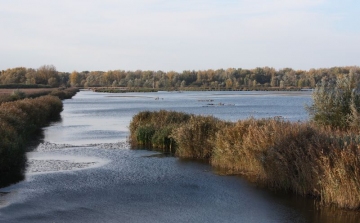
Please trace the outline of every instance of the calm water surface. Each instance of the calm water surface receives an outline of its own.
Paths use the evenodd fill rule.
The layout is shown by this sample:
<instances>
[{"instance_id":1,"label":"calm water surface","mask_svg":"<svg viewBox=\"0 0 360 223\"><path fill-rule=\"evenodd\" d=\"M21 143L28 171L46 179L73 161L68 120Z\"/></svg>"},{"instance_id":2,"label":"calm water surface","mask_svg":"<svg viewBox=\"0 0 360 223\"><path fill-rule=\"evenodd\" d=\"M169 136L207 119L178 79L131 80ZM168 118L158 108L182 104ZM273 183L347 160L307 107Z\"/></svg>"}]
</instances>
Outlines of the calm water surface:
<instances>
[{"instance_id":1,"label":"calm water surface","mask_svg":"<svg viewBox=\"0 0 360 223\"><path fill-rule=\"evenodd\" d=\"M311 103L310 92L187 92L181 93L171 92L110 94L81 91L73 99L64 101L64 109L61 120L44 129L42 143L28 153L29 164L25 181L0 190L0 222L275 222L360 222L359 216L352 212L333 210L325 208L319 209L313 200L284 194L276 194L252 185L240 177L216 175L209 165L175 158L162 156L155 152L140 150L130 150L126 143L129 121L138 111L166 109L198 114L213 115L222 119L234 121L252 116L257 118L279 116L292 121L301 121L309 119L303 105Z\"/></svg>"}]
</instances>

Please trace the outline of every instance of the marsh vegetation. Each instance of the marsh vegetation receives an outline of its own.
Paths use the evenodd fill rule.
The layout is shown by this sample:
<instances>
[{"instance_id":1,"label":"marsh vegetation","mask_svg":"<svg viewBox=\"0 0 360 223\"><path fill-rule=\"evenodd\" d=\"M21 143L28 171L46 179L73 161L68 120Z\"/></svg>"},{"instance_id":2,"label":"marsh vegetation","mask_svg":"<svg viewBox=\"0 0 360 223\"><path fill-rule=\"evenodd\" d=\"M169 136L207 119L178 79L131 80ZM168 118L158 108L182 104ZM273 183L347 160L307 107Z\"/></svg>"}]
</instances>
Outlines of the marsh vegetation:
<instances>
[{"instance_id":1,"label":"marsh vegetation","mask_svg":"<svg viewBox=\"0 0 360 223\"><path fill-rule=\"evenodd\" d=\"M24 173L26 165L26 150L27 142L34 133L42 127L49 123L49 121L54 120L58 118L63 108L61 99L72 97L79 89L67 89L57 90L45 91L36 91L29 94L19 90L14 90L13 93L6 95L2 98L11 98L10 102L4 102L0 103L0 187L3 187L21 180L24 178Z\"/></svg>"},{"instance_id":2,"label":"marsh vegetation","mask_svg":"<svg viewBox=\"0 0 360 223\"><path fill-rule=\"evenodd\" d=\"M0 104L6 102L14 101L23 99L28 98L34 98L47 95L58 96L61 100L70 98L78 92L80 90L77 88L19 88L15 89L9 88L5 88L7 89L0 89Z\"/></svg>"},{"instance_id":3,"label":"marsh vegetation","mask_svg":"<svg viewBox=\"0 0 360 223\"><path fill-rule=\"evenodd\" d=\"M223 121L211 116L194 115L175 111L147 111L141 112L134 116L130 125L130 141L134 147L143 146L150 148L160 149L165 152L173 152L176 156L184 158L203 159L207 160L212 166L223 169L227 174L239 174L249 177L255 182L277 190L291 191L297 194L314 197L325 205L334 205L338 207L356 210L360 208L360 161L359 110L360 106L358 84L358 74L351 74L340 78L334 83L328 83L324 81L318 85L313 94L314 104L307 106L311 116L311 122L290 122L278 117L273 118L259 119L250 118L233 122Z\"/></svg>"}]
</instances>

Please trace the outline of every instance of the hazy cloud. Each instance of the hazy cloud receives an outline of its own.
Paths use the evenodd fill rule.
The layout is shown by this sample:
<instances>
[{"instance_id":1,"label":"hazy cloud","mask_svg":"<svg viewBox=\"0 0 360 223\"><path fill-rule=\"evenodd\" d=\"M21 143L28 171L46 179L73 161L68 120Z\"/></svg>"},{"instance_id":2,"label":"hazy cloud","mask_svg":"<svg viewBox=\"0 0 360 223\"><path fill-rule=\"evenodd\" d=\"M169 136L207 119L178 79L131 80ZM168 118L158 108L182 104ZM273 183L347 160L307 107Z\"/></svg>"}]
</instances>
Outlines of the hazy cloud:
<instances>
[{"instance_id":1,"label":"hazy cloud","mask_svg":"<svg viewBox=\"0 0 360 223\"><path fill-rule=\"evenodd\" d=\"M38 67L44 64L53 64L61 71L84 70L134 69L171 70L221 68L236 67L253 68L258 66L287 67L302 69L348 65L358 65L360 45L360 29L356 23L360 17L354 8L360 9L360 4L355 1L347 0L341 2L321 0L266 0L222 0L184 0L180 1L148 0L119 1L113 0L65 0L61 1L39 0L14 0L8 2L0 1L0 50L1 69L18 66Z\"/></svg>"}]
</instances>

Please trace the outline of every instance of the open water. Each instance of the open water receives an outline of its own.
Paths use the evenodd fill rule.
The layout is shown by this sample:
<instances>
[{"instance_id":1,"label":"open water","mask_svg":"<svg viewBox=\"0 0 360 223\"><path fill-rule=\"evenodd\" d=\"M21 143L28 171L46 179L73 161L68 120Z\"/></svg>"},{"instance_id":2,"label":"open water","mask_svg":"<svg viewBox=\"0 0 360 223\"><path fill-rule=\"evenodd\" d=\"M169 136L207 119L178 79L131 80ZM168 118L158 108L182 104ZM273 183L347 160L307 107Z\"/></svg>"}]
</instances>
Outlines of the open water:
<instances>
[{"instance_id":1,"label":"open water","mask_svg":"<svg viewBox=\"0 0 360 223\"><path fill-rule=\"evenodd\" d=\"M314 200L281 193L275 193L255 186L240 177L218 175L206 164L162 155L156 152L141 150L130 150L125 140L129 134L128 125L133 115L140 111L165 109L205 115L212 115L221 119L234 121L252 116L258 118L278 116L295 122L307 120L308 116L304 108L305 104L311 104L311 92L181 92L135 93L112 94L81 91L72 99L64 101L64 110L59 121L53 123L44 129L40 144L36 144L28 154L28 167L25 180L19 183L0 190L0 222L250 222L272 222L276 223L299 222L329 223L348 222L360 222L358 213L326 208L319 208Z\"/></svg>"}]
</instances>

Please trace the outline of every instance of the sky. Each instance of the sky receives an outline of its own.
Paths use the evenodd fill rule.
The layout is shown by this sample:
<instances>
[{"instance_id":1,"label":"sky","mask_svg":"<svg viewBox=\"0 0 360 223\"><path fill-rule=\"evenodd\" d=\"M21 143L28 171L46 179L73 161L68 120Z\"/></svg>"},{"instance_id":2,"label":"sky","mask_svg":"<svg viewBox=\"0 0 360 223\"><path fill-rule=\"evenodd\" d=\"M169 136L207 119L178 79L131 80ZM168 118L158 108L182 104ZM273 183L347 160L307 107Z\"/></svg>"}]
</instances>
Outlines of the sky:
<instances>
[{"instance_id":1,"label":"sky","mask_svg":"<svg viewBox=\"0 0 360 223\"><path fill-rule=\"evenodd\" d=\"M314 68L326 68L338 66L360 66L360 1L356 0L173 0L24 0L0 0L0 70L17 67L37 68L43 65L54 65L58 71L70 72L74 71L117 70L153 70L172 71L241 68L249 69L268 66L278 69L287 68L307 70Z\"/></svg>"}]
</instances>

